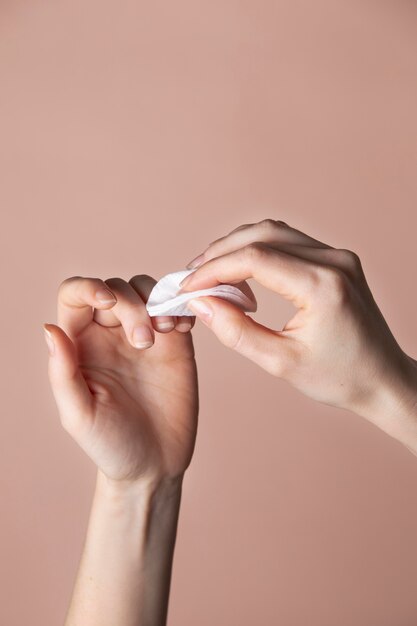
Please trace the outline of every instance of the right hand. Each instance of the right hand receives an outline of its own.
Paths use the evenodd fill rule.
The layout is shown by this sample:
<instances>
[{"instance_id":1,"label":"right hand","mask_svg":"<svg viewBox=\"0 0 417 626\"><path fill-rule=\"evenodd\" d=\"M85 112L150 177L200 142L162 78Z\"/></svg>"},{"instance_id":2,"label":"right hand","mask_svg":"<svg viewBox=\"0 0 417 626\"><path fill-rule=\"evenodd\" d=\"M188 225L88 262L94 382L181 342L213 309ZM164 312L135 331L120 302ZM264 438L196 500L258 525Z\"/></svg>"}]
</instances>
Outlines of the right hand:
<instances>
[{"instance_id":1,"label":"right hand","mask_svg":"<svg viewBox=\"0 0 417 626\"><path fill-rule=\"evenodd\" d=\"M267 219L255 224L246 224L211 243L200 256L200 265L183 282L182 292L208 288L223 283L235 283L251 278L292 302L299 309L281 330L270 329L258 323L232 304L216 297L203 297L187 303L191 310L204 321L223 344L238 351L274 375L286 380L309 397L327 404L349 409L367 417L392 434L396 433L398 415L412 413L417 446L417 417L415 410L417 399L417 363L403 352L390 330L370 291L358 255L350 250L331 247L279 221ZM206 305L211 315L199 314L197 306Z\"/></svg>"}]
</instances>

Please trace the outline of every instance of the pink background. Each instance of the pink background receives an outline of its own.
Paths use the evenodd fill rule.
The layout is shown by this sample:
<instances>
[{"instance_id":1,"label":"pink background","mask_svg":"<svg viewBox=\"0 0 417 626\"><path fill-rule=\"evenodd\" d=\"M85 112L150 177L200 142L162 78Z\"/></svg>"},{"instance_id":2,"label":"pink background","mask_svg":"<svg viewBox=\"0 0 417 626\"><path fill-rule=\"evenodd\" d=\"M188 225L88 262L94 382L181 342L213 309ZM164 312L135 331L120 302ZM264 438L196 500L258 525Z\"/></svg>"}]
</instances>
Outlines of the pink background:
<instances>
[{"instance_id":1,"label":"pink background","mask_svg":"<svg viewBox=\"0 0 417 626\"><path fill-rule=\"evenodd\" d=\"M60 281L71 275L129 278L138 272L159 276L182 268L211 241L239 225L269 217L282 220L331 245L355 250L360 256L374 295L401 346L416 359L415 235L417 224L417 7L409 1L276 0L156 2L91 0L3 0L0 6L0 204L2 212L2 371L0 623L8 626L61 624L65 616L81 552L95 477L95 467L61 427L47 379L47 355L41 324L56 321L56 294ZM185 479L170 598L170 625L390 626L417 623L417 458L374 426L351 413L313 402L221 345L199 321L193 332L199 365L201 409L195 455ZM254 319L280 328L294 309L250 281L260 303Z\"/></svg>"}]
</instances>

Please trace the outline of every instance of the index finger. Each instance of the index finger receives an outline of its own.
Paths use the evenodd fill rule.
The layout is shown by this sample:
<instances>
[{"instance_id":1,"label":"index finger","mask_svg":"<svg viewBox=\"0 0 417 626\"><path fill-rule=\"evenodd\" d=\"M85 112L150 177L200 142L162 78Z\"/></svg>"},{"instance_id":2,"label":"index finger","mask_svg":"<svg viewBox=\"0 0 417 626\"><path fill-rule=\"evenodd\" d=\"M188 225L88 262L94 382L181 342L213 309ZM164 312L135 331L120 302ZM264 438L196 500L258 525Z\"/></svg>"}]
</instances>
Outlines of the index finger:
<instances>
[{"instance_id":1,"label":"index finger","mask_svg":"<svg viewBox=\"0 0 417 626\"><path fill-rule=\"evenodd\" d=\"M75 336L87 327L93 320L94 308L103 309L109 309L116 303L117 299L104 281L98 278L93 278L77 276L73 276L63 281L60 286L58 291L57 314L58 324L70 337Z\"/></svg>"},{"instance_id":2,"label":"index finger","mask_svg":"<svg viewBox=\"0 0 417 626\"><path fill-rule=\"evenodd\" d=\"M317 272L315 263L286 252L272 248L261 242L254 242L230 253L211 259L199 267L192 273L188 275L181 285L180 293L209 288L223 283L234 284L252 277L262 285L294 303L299 308L303 308L308 304L312 290L316 285Z\"/></svg>"}]
</instances>

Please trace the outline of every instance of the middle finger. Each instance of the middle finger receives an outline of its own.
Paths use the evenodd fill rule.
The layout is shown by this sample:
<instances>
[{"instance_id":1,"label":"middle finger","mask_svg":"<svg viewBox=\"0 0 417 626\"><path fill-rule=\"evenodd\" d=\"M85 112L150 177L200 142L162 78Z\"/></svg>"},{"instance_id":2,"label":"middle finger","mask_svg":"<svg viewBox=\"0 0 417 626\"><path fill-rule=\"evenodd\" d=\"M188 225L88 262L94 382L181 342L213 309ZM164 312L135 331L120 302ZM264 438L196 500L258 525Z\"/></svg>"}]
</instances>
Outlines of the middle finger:
<instances>
[{"instance_id":1,"label":"middle finger","mask_svg":"<svg viewBox=\"0 0 417 626\"><path fill-rule=\"evenodd\" d=\"M147 302L150 294L157 281L149 275L134 275L129 281L129 283L132 287L140 296L144 303ZM175 328L175 319L171 316L156 316L154 317L150 317L151 323L154 329L160 332L169 332Z\"/></svg>"},{"instance_id":2,"label":"middle finger","mask_svg":"<svg viewBox=\"0 0 417 626\"><path fill-rule=\"evenodd\" d=\"M140 296L131 285L124 280L118 277L108 279L104 281L110 288L117 298L117 302L109 311L95 310L94 316L94 320L98 323L104 326L116 326L120 323L124 330L129 343L134 347L140 349L145 349L151 347L155 341L154 331L144 302Z\"/></svg>"},{"instance_id":3,"label":"middle finger","mask_svg":"<svg viewBox=\"0 0 417 626\"><path fill-rule=\"evenodd\" d=\"M193 326L195 322L195 316L177 316L155 316L150 318L154 329L159 332L166 333L171 331L175 328L178 332L188 332ZM129 282L132 286L139 294L144 302L147 302L150 294L157 281L149 275L136 275L131 278Z\"/></svg>"}]
</instances>

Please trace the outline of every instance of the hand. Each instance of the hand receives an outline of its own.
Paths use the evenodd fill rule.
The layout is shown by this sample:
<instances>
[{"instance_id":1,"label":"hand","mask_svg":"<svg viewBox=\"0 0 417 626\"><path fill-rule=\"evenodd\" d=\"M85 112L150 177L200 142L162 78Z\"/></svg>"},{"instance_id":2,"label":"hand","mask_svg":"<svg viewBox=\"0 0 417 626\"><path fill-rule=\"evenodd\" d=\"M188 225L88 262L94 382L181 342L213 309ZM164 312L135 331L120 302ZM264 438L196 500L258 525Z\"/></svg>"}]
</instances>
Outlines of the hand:
<instances>
[{"instance_id":1,"label":"hand","mask_svg":"<svg viewBox=\"0 0 417 626\"><path fill-rule=\"evenodd\" d=\"M62 282L58 296L58 325L46 324L47 339L51 352L49 359L49 377L62 425L107 477L115 481L155 480L181 477L191 460L196 438L198 408L197 376L192 337L189 331L195 321L194 317L170 318L149 318L145 305L155 280L147 275L136 275L128 283L120 278L107 279L72 277ZM134 328L139 328L139 345L135 347ZM96 292L105 289L103 301L97 299Z\"/></svg>"},{"instance_id":2,"label":"hand","mask_svg":"<svg viewBox=\"0 0 417 626\"><path fill-rule=\"evenodd\" d=\"M405 354L396 341L375 301L367 284L359 257L350 250L333 248L279 221L267 219L255 224L246 224L211 243L201 255L187 266L198 268L183 281L181 292L207 288L223 283L234 283L251 278L292 302L299 309L281 330L266 328L225 300L213 297L197 298L187 304L211 329L223 344L241 353L274 375L284 379L311 398L332 405L352 410L376 422L387 432L396 433L395 417L402 412L413 416L413 433L417 422L417 363Z\"/></svg>"}]
</instances>

